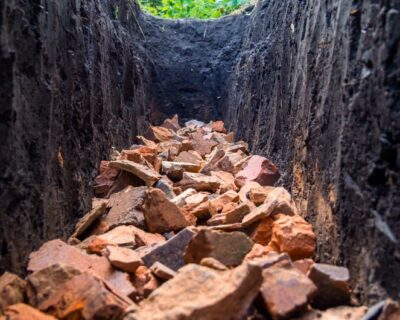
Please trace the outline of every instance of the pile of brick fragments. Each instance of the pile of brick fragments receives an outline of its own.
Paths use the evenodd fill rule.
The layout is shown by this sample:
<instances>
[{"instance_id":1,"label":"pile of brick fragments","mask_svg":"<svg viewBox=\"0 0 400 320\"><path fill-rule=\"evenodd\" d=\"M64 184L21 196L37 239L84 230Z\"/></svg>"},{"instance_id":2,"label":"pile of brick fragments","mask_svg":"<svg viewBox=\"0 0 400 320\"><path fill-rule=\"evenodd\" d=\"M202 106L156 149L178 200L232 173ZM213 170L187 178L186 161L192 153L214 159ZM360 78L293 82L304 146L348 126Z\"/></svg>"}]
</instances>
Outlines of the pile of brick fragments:
<instances>
[{"instance_id":1,"label":"pile of brick fragments","mask_svg":"<svg viewBox=\"0 0 400 320\"><path fill-rule=\"evenodd\" d=\"M368 319L400 319L398 306L394 301L387 300L371 308L351 306L351 294L348 269L342 267L316 263L312 260L315 250L316 238L311 225L300 215L290 194L283 187L275 187L280 177L279 169L265 157L250 154L244 141L234 142L234 133L227 133L221 120L207 124L193 120L180 127L177 115L157 127L152 127L142 136L136 137L140 143L113 154L112 161L102 161L94 189L93 209L82 217L67 243L58 239L47 242L30 255L26 280L7 272L0 279L0 319L25 320L66 319L70 320L91 319L161 320L202 319L206 320L233 319Z\"/></svg>"}]
</instances>

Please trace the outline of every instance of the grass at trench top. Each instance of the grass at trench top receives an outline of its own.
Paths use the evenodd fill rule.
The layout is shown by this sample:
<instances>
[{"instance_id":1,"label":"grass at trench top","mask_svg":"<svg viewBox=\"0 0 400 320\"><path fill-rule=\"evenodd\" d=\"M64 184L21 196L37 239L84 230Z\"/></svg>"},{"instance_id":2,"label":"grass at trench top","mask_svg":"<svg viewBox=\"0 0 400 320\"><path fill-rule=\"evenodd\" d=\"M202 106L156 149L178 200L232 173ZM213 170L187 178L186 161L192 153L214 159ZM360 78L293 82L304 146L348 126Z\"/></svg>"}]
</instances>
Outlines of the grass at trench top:
<instances>
[{"instance_id":1,"label":"grass at trench top","mask_svg":"<svg viewBox=\"0 0 400 320\"><path fill-rule=\"evenodd\" d=\"M139 0L140 5L144 11L164 18L196 18L201 19L218 18L236 11L244 5L248 4L252 0Z\"/></svg>"}]
</instances>

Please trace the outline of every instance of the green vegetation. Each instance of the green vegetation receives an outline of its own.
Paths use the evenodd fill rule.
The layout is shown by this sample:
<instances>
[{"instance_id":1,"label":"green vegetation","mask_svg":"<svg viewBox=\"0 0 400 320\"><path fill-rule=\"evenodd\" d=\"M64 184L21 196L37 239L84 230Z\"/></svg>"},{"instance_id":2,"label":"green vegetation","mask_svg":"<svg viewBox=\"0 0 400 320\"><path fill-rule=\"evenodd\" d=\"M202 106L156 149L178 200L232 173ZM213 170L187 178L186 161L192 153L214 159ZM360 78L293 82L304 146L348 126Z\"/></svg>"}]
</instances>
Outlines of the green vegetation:
<instances>
[{"instance_id":1,"label":"green vegetation","mask_svg":"<svg viewBox=\"0 0 400 320\"><path fill-rule=\"evenodd\" d=\"M160 16L164 18L195 18L202 19L217 18L229 14L238 9L245 4L249 3L251 0L139 0L140 3L143 10L154 15Z\"/></svg>"}]
</instances>

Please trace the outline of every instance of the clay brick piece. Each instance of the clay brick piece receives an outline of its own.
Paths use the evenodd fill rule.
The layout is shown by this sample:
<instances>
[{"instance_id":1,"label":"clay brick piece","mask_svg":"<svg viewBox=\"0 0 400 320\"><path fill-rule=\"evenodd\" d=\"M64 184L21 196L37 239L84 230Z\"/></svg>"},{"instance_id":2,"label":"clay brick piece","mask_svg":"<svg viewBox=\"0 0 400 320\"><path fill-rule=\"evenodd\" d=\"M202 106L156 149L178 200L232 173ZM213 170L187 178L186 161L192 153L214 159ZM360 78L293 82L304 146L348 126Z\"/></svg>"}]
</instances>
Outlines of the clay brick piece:
<instances>
[{"instance_id":1,"label":"clay brick piece","mask_svg":"<svg viewBox=\"0 0 400 320\"><path fill-rule=\"evenodd\" d=\"M243 169L236 174L236 178L237 184L243 186L246 182L253 181L257 182L263 186L273 186L280 177L279 169L271 162L267 159L257 155L253 155L249 160Z\"/></svg>"},{"instance_id":2,"label":"clay brick piece","mask_svg":"<svg viewBox=\"0 0 400 320\"><path fill-rule=\"evenodd\" d=\"M107 207L105 201L98 206L94 208L83 216L78 222L75 228L75 231L71 238L79 238L88 228L92 226L93 223L107 212Z\"/></svg>"},{"instance_id":3,"label":"clay brick piece","mask_svg":"<svg viewBox=\"0 0 400 320\"><path fill-rule=\"evenodd\" d=\"M107 250L107 257L111 264L116 268L126 272L131 273L135 272L138 267L143 264L139 254L131 249L120 247L112 246L108 246L106 252Z\"/></svg>"},{"instance_id":4,"label":"clay brick piece","mask_svg":"<svg viewBox=\"0 0 400 320\"><path fill-rule=\"evenodd\" d=\"M54 293L59 290L60 286L61 286L74 277L81 274L81 271L75 268L68 265L58 263L48 267L35 272L29 275L28 278L29 283L28 292L29 303L34 306L40 307L43 302L50 296Z\"/></svg>"},{"instance_id":5,"label":"clay brick piece","mask_svg":"<svg viewBox=\"0 0 400 320\"><path fill-rule=\"evenodd\" d=\"M280 252L284 252L288 253L292 260L296 260L306 258L311 258L314 254L316 246L316 237L312 229L312 226L299 216L287 216L279 213L272 225L272 238L269 246L273 250Z\"/></svg>"},{"instance_id":6,"label":"clay brick piece","mask_svg":"<svg viewBox=\"0 0 400 320\"><path fill-rule=\"evenodd\" d=\"M90 274L83 274L72 278L63 285L43 302L40 307L43 311L48 312L56 317L60 319L80 319L84 320L107 319L116 319L122 315L131 302L125 300L108 290L100 279Z\"/></svg>"},{"instance_id":7,"label":"clay brick piece","mask_svg":"<svg viewBox=\"0 0 400 320\"><path fill-rule=\"evenodd\" d=\"M305 310L317 290L313 282L299 271L295 269L282 268L274 266L263 270L263 278L264 280L260 291L264 302L270 314L274 320L285 319L290 319L289 317L299 311Z\"/></svg>"},{"instance_id":8,"label":"clay brick piece","mask_svg":"<svg viewBox=\"0 0 400 320\"><path fill-rule=\"evenodd\" d=\"M94 189L96 194L104 194L108 193L110 189L117 177L119 173L119 170L114 168L109 167L109 161L101 161L100 164L100 173L97 177L96 176Z\"/></svg>"},{"instance_id":9,"label":"clay brick piece","mask_svg":"<svg viewBox=\"0 0 400 320\"><path fill-rule=\"evenodd\" d=\"M341 305L345 305L350 303L350 291L349 286L350 276L347 268L324 264L314 263L309 273L309 278L314 282L318 289L317 294L313 301L312 305L319 309L324 309Z\"/></svg>"},{"instance_id":10,"label":"clay brick piece","mask_svg":"<svg viewBox=\"0 0 400 320\"><path fill-rule=\"evenodd\" d=\"M176 272L161 263L157 261L150 267L150 269L156 277L160 278L158 279L167 280L172 279L176 274Z\"/></svg>"},{"instance_id":11,"label":"clay brick piece","mask_svg":"<svg viewBox=\"0 0 400 320\"><path fill-rule=\"evenodd\" d=\"M26 281L22 279L16 275L8 272L5 272L0 278L0 315L4 313L6 308L11 305L24 302L25 299Z\"/></svg>"},{"instance_id":12,"label":"clay brick piece","mask_svg":"<svg viewBox=\"0 0 400 320\"><path fill-rule=\"evenodd\" d=\"M198 265L191 264L182 268L173 279L168 281L152 293L150 298L142 302L139 309L135 312L129 315L126 320L140 320L144 319L149 320L180 319L184 320L195 319L220 319L241 320L245 315L250 305L258 293L262 280L261 273L261 269L257 266L246 264L229 271L222 272Z\"/></svg>"},{"instance_id":13,"label":"clay brick piece","mask_svg":"<svg viewBox=\"0 0 400 320\"><path fill-rule=\"evenodd\" d=\"M181 231L173 237L166 242L150 249L148 253L142 256L142 259L145 265L150 268L157 261L163 264L169 268L175 271L182 267L185 263L183 258L185 250L188 244L193 237L196 233L196 229L189 227Z\"/></svg>"},{"instance_id":14,"label":"clay brick piece","mask_svg":"<svg viewBox=\"0 0 400 320\"><path fill-rule=\"evenodd\" d=\"M190 225L190 221L184 216L178 206L169 200L163 192L159 189L151 188L146 193L145 201L143 207L144 212L147 225L150 232L164 233L170 231L178 231Z\"/></svg>"},{"instance_id":15,"label":"clay brick piece","mask_svg":"<svg viewBox=\"0 0 400 320\"><path fill-rule=\"evenodd\" d=\"M184 257L185 263L200 263L203 258L212 257L229 267L236 266L242 263L243 260L246 255L251 249L253 245L252 241L242 232L233 232L227 233L219 231L204 230L200 230L197 235L195 235L188 245Z\"/></svg>"},{"instance_id":16,"label":"clay brick piece","mask_svg":"<svg viewBox=\"0 0 400 320\"><path fill-rule=\"evenodd\" d=\"M190 136L192 140L192 145L193 149L197 152L203 157L211 152L212 148L216 146L217 144L216 142L209 140L204 139L203 134L199 131L198 131L194 133L190 135Z\"/></svg>"},{"instance_id":17,"label":"clay brick piece","mask_svg":"<svg viewBox=\"0 0 400 320\"><path fill-rule=\"evenodd\" d=\"M166 128L175 132L177 132L181 127L179 124L179 119L177 114L176 114L170 119L165 119L161 126L162 127Z\"/></svg>"},{"instance_id":18,"label":"clay brick piece","mask_svg":"<svg viewBox=\"0 0 400 320\"><path fill-rule=\"evenodd\" d=\"M245 226L251 225L253 223L278 213L289 215L297 215L297 209L295 204L290 195L284 188L278 187L279 188L274 188L269 191L264 203L259 206L254 208L249 214L245 216L242 222ZM246 202L246 196L240 190L239 195L242 201ZM249 185L247 190L251 191L252 185Z\"/></svg>"},{"instance_id":19,"label":"clay brick piece","mask_svg":"<svg viewBox=\"0 0 400 320\"><path fill-rule=\"evenodd\" d=\"M68 265L82 272L88 272L95 275L106 282L116 292L123 296L128 296L135 290L131 284L126 274L114 269L105 257L100 257L93 255L89 255L74 247L68 245L57 239L48 242L42 245L39 250L34 252L29 256L28 271L33 272L43 269L58 263Z\"/></svg>"},{"instance_id":20,"label":"clay brick piece","mask_svg":"<svg viewBox=\"0 0 400 320\"><path fill-rule=\"evenodd\" d=\"M151 186L155 184L161 177L154 169L152 169L145 165L136 163L132 161L126 160L117 160L115 161L111 161L109 164L110 167L118 169L124 171L128 172L139 178L145 182L147 186Z\"/></svg>"},{"instance_id":21,"label":"clay brick piece","mask_svg":"<svg viewBox=\"0 0 400 320\"><path fill-rule=\"evenodd\" d=\"M144 223L144 216L141 208L143 204L145 195L146 187L135 187L129 186L119 192L112 195L108 203L108 207L110 207L108 214L104 217L103 221L110 229L122 225L132 225L143 228L145 224Z\"/></svg>"},{"instance_id":22,"label":"clay brick piece","mask_svg":"<svg viewBox=\"0 0 400 320\"><path fill-rule=\"evenodd\" d=\"M144 136L145 138L155 142L163 142L168 141L172 139L173 135L170 129L169 128L153 126L150 126Z\"/></svg>"},{"instance_id":23,"label":"clay brick piece","mask_svg":"<svg viewBox=\"0 0 400 320\"><path fill-rule=\"evenodd\" d=\"M216 192L220 186L221 184L217 178L211 176L207 176L199 173L191 173L185 172L184 171L182 180L178 184L184 189L192 188L198 191L203 191Z\"/></svg>"}]
</instances>

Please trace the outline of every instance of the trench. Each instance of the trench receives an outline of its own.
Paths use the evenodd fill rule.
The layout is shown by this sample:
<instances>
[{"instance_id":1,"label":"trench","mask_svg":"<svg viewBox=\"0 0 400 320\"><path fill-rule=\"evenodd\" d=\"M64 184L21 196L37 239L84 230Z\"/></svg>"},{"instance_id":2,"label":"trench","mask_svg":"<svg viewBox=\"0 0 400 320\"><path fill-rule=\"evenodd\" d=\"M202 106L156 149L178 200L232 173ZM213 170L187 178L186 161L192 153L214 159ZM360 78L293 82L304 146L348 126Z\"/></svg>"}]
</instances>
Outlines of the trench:
<instances>
[{"instance_id":1,"label":"trench","mask_svg":"<svg viewBox=\"0 0 400 320\"><path fill-rule=\"evenodd\" d=\"M130 1L37 0L1 2L0 101L1 122L0 172L0 269L22 273L29 253L46 240L58 237L67 238L76 222L90 207L93 180L100 160L109 157L111 147L121 148L132 143L150 122L155 124L176 113L185 121L193 118L205 121L223 119L229 129L250 143L252 152L267 156L279 166L284 174L280 181L294 196L302 215L313 225L317 235L318 249L316 260L347 266L352 275L355 298L362 302L372 303L387 295L399 299L400 276L400 209L399 174L400 108L400 5L396 0L376 1L321 0L281 1L260 0L252 10L212 21L166 20L144 14Z\"/></svg>"}]
</instances>

